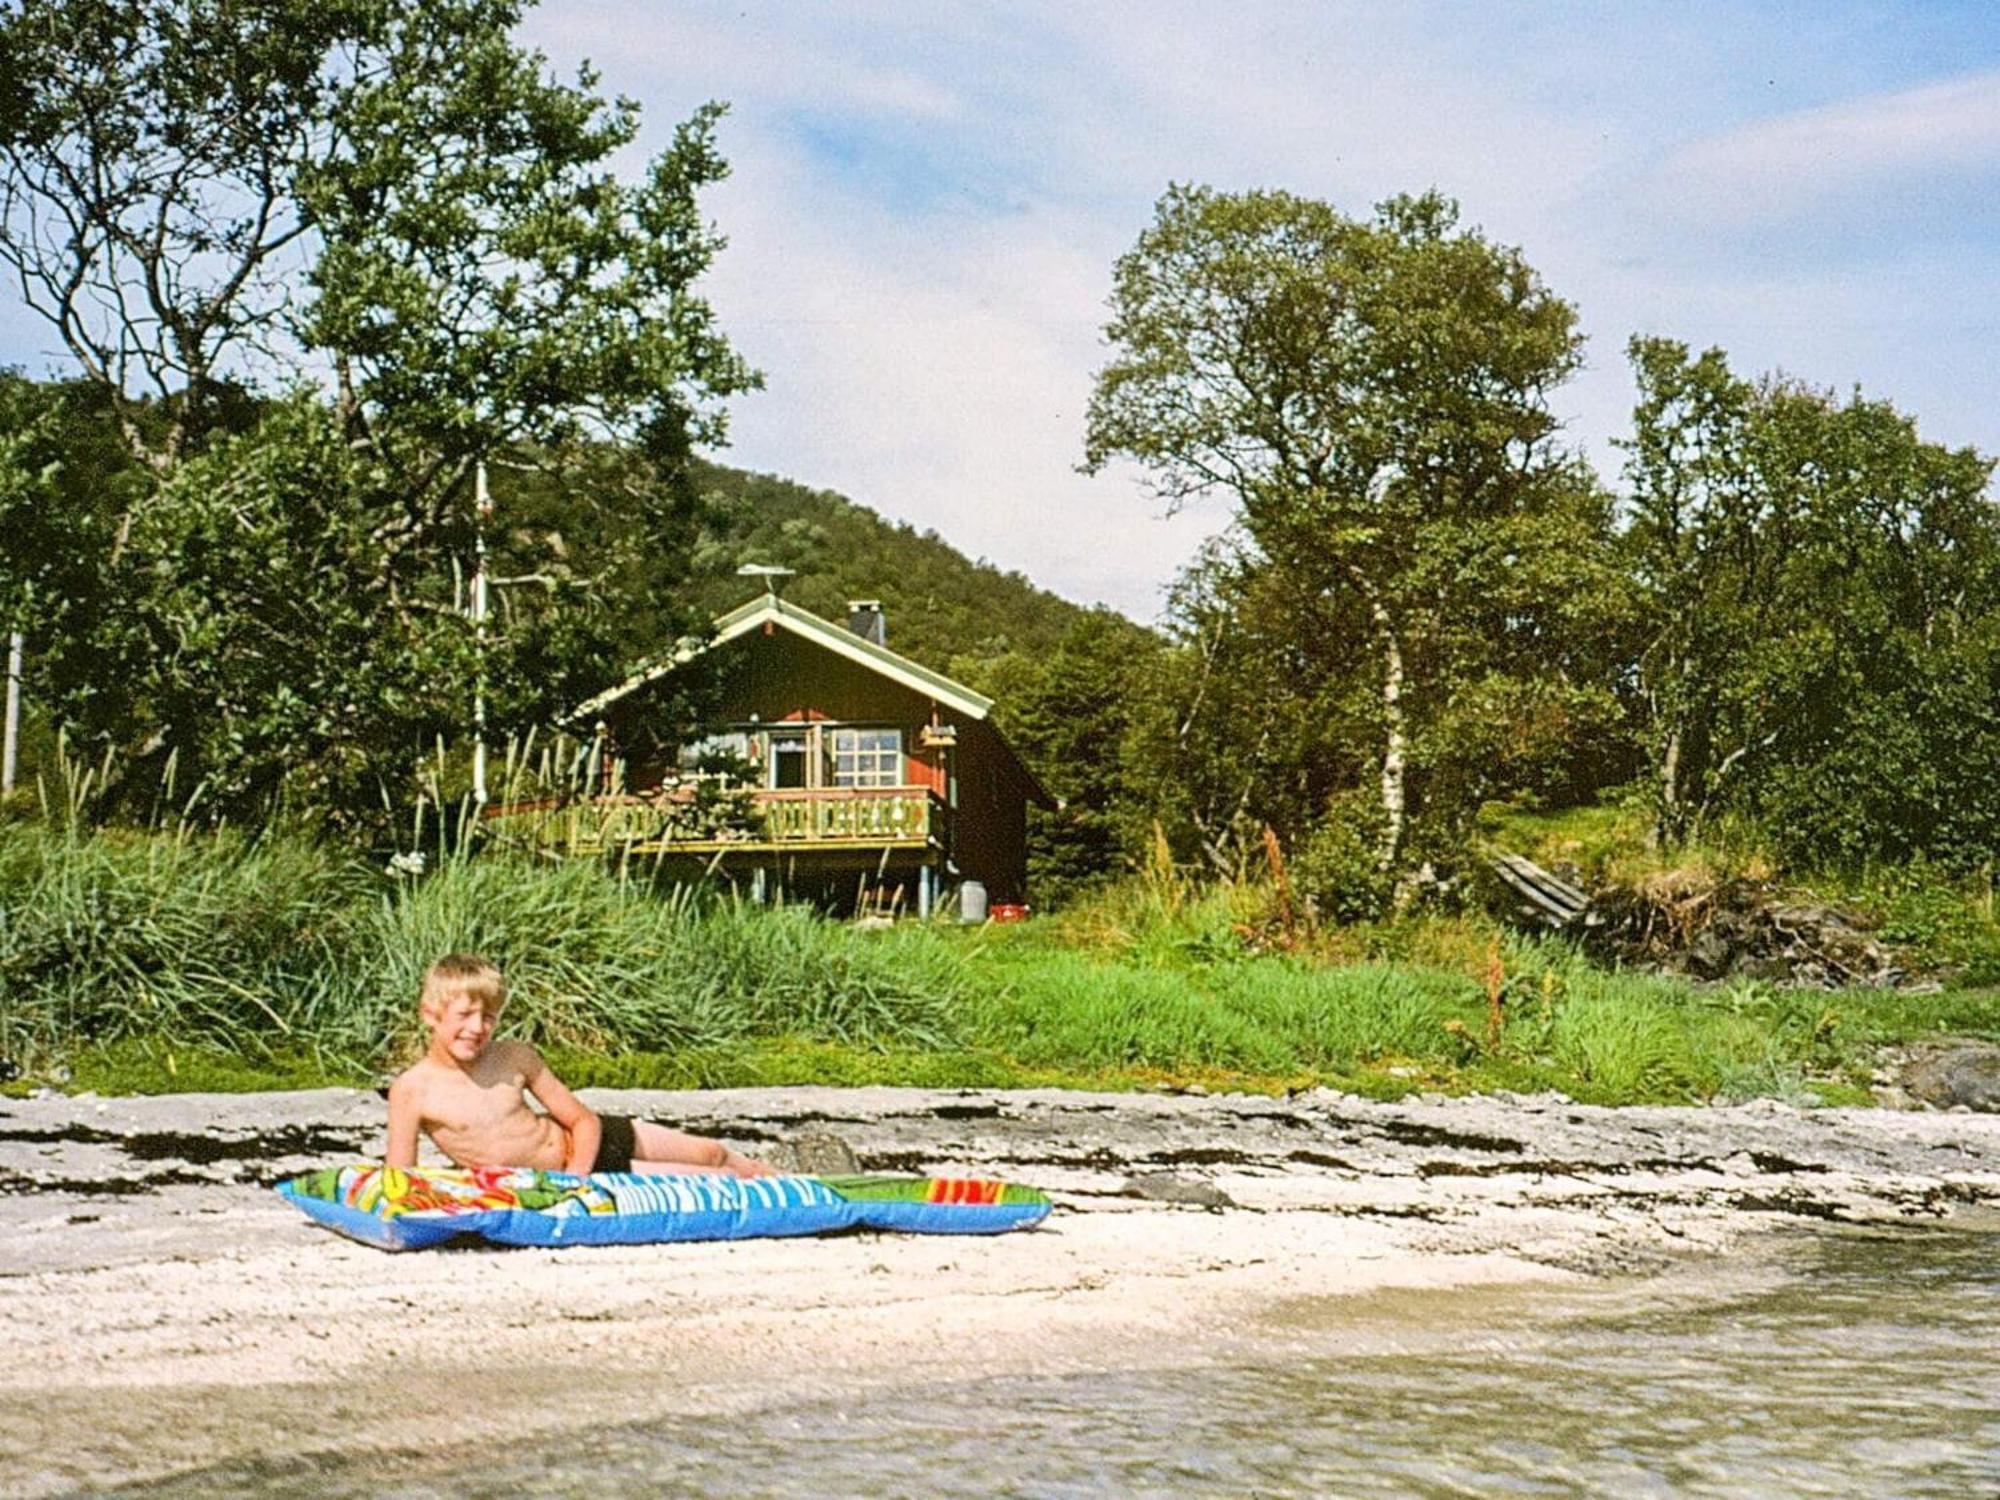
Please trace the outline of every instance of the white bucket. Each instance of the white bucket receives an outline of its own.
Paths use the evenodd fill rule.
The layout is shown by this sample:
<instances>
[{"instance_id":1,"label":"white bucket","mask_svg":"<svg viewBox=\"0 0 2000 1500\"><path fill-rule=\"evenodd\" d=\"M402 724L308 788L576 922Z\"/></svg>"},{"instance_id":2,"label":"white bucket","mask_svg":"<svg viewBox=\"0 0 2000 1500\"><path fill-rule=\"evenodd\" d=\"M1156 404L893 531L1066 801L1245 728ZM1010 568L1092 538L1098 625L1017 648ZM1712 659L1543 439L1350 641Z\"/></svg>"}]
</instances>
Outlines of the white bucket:
<instances>
[{"instance_id":1,"label":"white bucket","mask_svg":"<svg viewBox=\"0 0 2000 1500\"><path fill-rule=\"evenodd\" d=\"M982 881L968 880L961 884L959 895L960 919L962 923L973 924L983 923L987 919L988 893Z\"/></svg>"}]
</instances>

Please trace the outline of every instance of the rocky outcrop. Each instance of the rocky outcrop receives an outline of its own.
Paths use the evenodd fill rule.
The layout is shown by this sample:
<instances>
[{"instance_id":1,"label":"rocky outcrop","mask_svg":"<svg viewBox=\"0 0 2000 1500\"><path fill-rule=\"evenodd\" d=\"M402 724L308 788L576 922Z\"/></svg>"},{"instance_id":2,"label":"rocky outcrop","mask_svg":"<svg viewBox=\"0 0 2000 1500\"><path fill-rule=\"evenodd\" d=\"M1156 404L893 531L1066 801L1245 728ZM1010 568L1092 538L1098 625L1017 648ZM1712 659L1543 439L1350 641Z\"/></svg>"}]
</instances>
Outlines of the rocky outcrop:
<instances>
[{"instance_id":1,"label":"rocky outcrop","mask_svg":"<svg viewBox=\"0 0 2000 1500\"><path fill-rule=\"evenodd\" d=\"M829 1131L806 1130L760 1147L758 1153L762 1160L782 1172L823 1176L840 1176L856 1174L862 1169L853 1149L843 1138Z\"/></svg>"},{"instance_id":2,"label":"rocky outcrop","mask_svg":"<svg viewBox=\"0 0 2000 1500\"><path fill-rule=\"evenodd\" d=\"M1948 1038L1910 1048L1896 1079L1903 1091L1921 1102L1945 1109L1957 1107L1988 1113L2000 1113L2000 1045L1974 1039Z\"/></svg>"},{"instance_id":3,"label":"rocky outcrop","mask_svg":"<svg viewBox=\"0 0 2000 1500\"><path fill-rule=\"evenodd\" d=\"M1132 1208L1270 1211L1277 1207L1462 1228L1465 1250L1509 1243L1508 1214L1530 1203L1539 1214L1559 1207L1601 1230L1636 1213L1670 1221L1778 1207L1806 1218L1891 1219L1938 1214L1954 1203L2000 1202L2000 1122L1962 1114L1845 1109L1804 1111L1769 1100L1728 1107L1589 1107L1555 1094L1377 1102L1320 1090L1291 1097L801 1088L677 1093L587 1090L594 1108L675 1122L793 1170L999 1176L1049 1188L1066 1211ZM373 1093L333 1089L287 1095L0 1099L0 1260L11 1220L45 1225L55 1204L81 1208L97 1237L111 1221L199 1214L219 1204L262 1205L261 1227L289 1240L299 1225L263 1188L288 1174L379 1150L384 1105ZM1993 1110L2000 1048L1963 1040L1906 1055L1912 1096Z\"/></svg>"}]
</instances>

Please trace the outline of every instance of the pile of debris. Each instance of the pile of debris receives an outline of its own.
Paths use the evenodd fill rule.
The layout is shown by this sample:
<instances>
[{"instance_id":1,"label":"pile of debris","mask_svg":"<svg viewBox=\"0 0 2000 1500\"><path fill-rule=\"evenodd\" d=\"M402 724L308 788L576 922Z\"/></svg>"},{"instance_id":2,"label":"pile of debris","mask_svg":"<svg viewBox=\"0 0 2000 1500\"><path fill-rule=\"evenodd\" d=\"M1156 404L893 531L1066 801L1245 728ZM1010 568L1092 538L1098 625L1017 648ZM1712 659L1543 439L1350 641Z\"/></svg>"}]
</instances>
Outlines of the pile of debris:
<instances>
[{"instance_id":1,"label":"pile of debris","mask_svg":"<svg viewBox=\"0 0 2000 1500\"><path fill-rule=\"evenodd\" d=\"M1913 979L1893 952L1848 915L1825 905L1799 903L1767 882L1739 878L1719 881L1679 871L1630 884L1607 884L1585 891L1575 871L1549 872L1516 855L1498 855L1491 863L1520 918L1573 937L1597 957L1700 980L1745 979L1809 987L1895 987Z\"/></svg>"},{"instance_id":2,"label":"pile of debris","mask_svg":"<svg viewBox=\"0 0 2000 1500\"><path fill-rule=\"evenodd\" d=\"M1589 930L1589 946L1624 961L1704 980L1739 978L1826 988L1853 986L1894 987L1910 978L1891 951L1844 914L1824 905L1793 903L1765 882L1740 879L1715 883L1672 877L1601 890L1593 894L1592 909L1599 921Z\"/></svg>"}]
</instances>

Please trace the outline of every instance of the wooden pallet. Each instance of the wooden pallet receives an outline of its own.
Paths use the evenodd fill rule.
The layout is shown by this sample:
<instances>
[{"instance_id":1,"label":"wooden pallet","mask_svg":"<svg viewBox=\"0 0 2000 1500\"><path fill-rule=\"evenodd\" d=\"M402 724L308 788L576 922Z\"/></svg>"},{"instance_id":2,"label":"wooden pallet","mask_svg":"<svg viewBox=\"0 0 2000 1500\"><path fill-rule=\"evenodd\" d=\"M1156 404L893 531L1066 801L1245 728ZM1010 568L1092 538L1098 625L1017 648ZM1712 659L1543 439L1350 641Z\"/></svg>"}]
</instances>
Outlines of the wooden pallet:
<instances>
[{"instance_id":1,"label":"wooden pallet","mask_svg":"<svg viewBox=\"0 0 2000 1500\"><path fill-rule=\"evenodd\" d=\"M1556 929L1565 928L1584 916L1591 902L1587 893L1522 856L1511 854L1498 854L1489 857L1489 864L1499 878L1522 899L1522 917Z\"/></svg>"}]
</instances>

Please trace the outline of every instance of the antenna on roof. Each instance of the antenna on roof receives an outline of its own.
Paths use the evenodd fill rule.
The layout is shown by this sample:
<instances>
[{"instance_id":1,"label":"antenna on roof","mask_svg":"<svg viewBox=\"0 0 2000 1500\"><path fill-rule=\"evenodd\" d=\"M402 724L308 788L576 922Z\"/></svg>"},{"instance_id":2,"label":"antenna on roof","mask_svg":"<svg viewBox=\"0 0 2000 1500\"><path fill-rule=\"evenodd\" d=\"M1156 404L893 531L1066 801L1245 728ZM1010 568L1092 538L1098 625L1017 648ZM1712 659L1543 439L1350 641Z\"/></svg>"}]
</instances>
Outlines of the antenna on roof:
<instances>
[{"instance_id":1,"label":"antenna on roof","mask_svg":"<svg viewBox=\"0 0 2000 1500\"><path fill-rule=\"evenodd\" d=\"M775 598L782 590L782 580L794 576L794 570L782 566L752 563L748 563L738 567L737 576L761 578L768 592Z\"/></svg>"}]
</instances>

